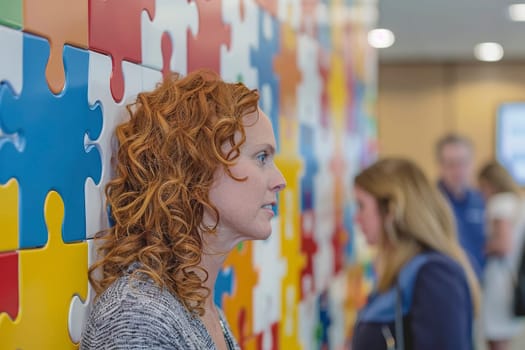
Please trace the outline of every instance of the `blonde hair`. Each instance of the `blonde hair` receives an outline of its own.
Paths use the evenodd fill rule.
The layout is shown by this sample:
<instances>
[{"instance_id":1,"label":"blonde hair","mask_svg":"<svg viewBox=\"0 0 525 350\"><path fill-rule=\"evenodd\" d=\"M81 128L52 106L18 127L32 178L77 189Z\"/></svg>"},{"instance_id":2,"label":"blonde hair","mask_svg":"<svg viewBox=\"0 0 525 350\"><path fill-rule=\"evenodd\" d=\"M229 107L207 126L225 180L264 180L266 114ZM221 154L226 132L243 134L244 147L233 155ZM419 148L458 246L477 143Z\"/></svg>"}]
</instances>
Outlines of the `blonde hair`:
<instances>
[{"instance_id":1,"label":"blonde hair","mask_svg":"<svg viewBox=\"0 0 525 350\"><path fill-rule=\"evenodd\" d=\"M496 161L491 161L482 167L479 173L478 178L480 180L485 181L494 189L495 193L510 192L519 195L520 193L520 188L506 169L500 164Z\"/></svg>"},{"instance_id":2,"label":"blonde hair","mask_svg":"<svg viewBox=\"0 0 525 350\"><path fill-rule=\"evenodd\" d=\"M477 313L480 301L480 294L478 282L466 255L460 246L457 237L454 219L449 208L441 194L428 180L421 170L413 162L402 159L390 158L380 160L357 175L355 179L355 185L369 193L375 198L383 221L383 229L378 248L378 290L384 292L393 286L404 264L424 250L429 249L439 252L450 257L461 265L466 275L470 289L474 307Z\"/></svg>"},{"instance_id":3,"label":"blonde hair","mask_svg":"<svg viewBox=\"0 0 525 350\"><path fill-rule=\"evenodd\" d=\"M127 267L136 261L140 262L140 268L134 271L134 278L145 274L161 287L165 287L180 300L189 311L203 315L205 299L210 292L204 285L208 273L199 267L203 251L203 242L201 234L214 234L217 227L206 227L203 222L203 213L207 208L214 214L217 224L220 215L209 199L209 191L213 184L215 171L221 167L233 178L229 167L235 163L240 155L240 148L246 139L243 123L244 116L257 111L259 94L240 83L224 83L215 72L199 70L182 77L176 74L165 79L154 91L140 93L134 105L128 107L130 119L117 128L116 135L119 145L115 178L109 182L106 188L107 201L114 224L111 228L98 234L96 238L102 241L100 251L103 258L91 266L89 279L98 295L125 273ZM231 145L230 150L226 154L221 147L225 144ZM102 277L97 280L95 272L102 269ZM194 271L200 269L204 278Z\"/></svg>"}]
</instances>

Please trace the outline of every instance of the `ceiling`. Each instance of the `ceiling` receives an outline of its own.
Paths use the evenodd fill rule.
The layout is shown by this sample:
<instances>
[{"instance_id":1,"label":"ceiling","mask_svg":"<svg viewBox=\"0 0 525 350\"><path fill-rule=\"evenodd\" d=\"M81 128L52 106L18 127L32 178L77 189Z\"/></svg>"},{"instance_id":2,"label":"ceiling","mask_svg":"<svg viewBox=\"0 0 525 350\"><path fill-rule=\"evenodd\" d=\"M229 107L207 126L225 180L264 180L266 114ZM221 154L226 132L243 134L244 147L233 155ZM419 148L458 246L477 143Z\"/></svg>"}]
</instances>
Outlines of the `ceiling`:
<instances>
[{"instance_id":1,"label":"ceiling","mask_svg":"<svg viewBox=\"0 0 525 350\"><path fill-rule=\"evenodd\" d=\"M513 22L508 19L507 9L508 5L520 1L500 0L378 0L379 10L378 27L387 28L393 31L396 38L394 45L389 48L379 50L379 57L382 62L417 61L458 61L473 60L473 48L478 42L494 41L499 43L503 46L505 54L503 60L525 60L525 22Z\"/></svg>"}]
</instances>

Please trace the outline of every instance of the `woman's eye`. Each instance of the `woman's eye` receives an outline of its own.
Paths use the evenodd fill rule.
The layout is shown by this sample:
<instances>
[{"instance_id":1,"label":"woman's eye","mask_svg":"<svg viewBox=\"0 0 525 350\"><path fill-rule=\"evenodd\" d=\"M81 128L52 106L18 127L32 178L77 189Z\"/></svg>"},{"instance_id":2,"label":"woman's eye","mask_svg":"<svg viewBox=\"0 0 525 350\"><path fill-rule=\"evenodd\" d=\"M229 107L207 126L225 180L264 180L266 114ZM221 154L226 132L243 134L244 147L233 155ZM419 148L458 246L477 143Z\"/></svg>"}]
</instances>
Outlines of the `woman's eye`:
<instances>
[{"instance_id":1,"label":"woman's eye","mask_svg":"<svg viewBox=\"0 0 525 350\"><path fill-rule=\"evenodd\" d=\"M258 154L257 157L258 162L262 164L265 164L267 159L268 155L266 152L262 152Z\"/></svg>"}]
</instances>

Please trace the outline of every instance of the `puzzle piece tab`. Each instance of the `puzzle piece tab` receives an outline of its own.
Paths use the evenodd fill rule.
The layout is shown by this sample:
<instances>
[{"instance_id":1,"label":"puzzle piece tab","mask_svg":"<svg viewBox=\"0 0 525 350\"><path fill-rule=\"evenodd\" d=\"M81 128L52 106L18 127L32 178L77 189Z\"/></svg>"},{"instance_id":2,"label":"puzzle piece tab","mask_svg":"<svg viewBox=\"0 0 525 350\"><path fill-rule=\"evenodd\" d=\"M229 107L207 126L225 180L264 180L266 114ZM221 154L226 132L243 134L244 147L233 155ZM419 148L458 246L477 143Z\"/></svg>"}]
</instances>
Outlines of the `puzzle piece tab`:
<instances>
[{"instance_id":1,"label":"puzzle piece tab","mask_svg":"<svg viewBox=\"0 0 525 350\"><path fill-rule=\"evenodd\" d=\"M231 35L230 30L230 26L222 22L222 2L227 0L193 0L197 5L199 16L199 24L198 33L194 36L188 32L188 72L201 68L207 68L219 73L221 72L220 67L220 54L221 46L226 45L229 49Z\"/></svg>"},{"instance_id":2,"label":"puzzle piece tab","mask_svg":"<svg viewBox=\"0 0 525 350\"><path fill-rule=\"evenodd\" d=\"M125 60L135 63L141 63L142 56L141 37L141 14L144 9L152 20L155 15L155 0L89 0L89 48L110 55L113 63L113 73L111 77L111 89L113 97L118 103L122 100L124 92L124 78L122 68L122 61Z\"/></svg>"},{"instance_id":3,"label":"puzzle piece tab","mask_svg":"<svg viewBox=\"0 0 525 350\"><path fill-rule=\"evenodd\" d=\"M101 171L101 163L99 151L89 144L100 135L102 124L102 114L98 106L92 109L87 103L88 51L65 46L64 51L64 59L67 68L65 90L59 95L55 95L50 92L45 77L45 69L50 47L45 39L24 33L23 62L24 87L20 95L13 96L11 91L4 85L0 85L0 127L6 134L16 134L22 141L23 149L18 149L14 143L6 142L0 149L0 164L9 164L0 168L0 184L5 183L11 178L16 178L19 184L20 207L19 211L20 221L19 248L24 248L44 246L47 240L47 236L42 209L46 195L51 190L57 190L62 196L67 208L64 222L63 237L66 242L78 241L86 238L84 187L85 179L89 177L98 183Z\"/></svg>"},{"instance_id":4,"label":"puzzle piece tab","mask_svg":"<svg viewBox=\"0 0 525 350\"><path fill-rule=\"evenodd\" d=\"M86 242L66 244L61 240L61 230L64 217L64 204L57 192L51 191L46 198L44 210L49 234L48 244L42 249L21 250L19 254L20 312L14 322L5 314L0 314L0 338L5 349L73 349L77 347L72 343L68 333L68 311L71 299L76 294L85 301L87 296L87 269L88 259Z\"/></svg>"},{"instance_id":5,"label":"puzzle piece tab","mask_svg":"<svg viewBox=\"0 0 525 350\"><path fill-rule=\"evenodd\" d=\"M214 293L214 303L222 309L223 305L223 301L226 294L231 295L233 290L234 277L234 273L231 267L221 268L217 277Z\"/></svg>"},{"instance_id":6,"label":"puzzle piece tab","mask_svg":"<svg viewBox=\"0 0 525 350\"><path fill-rule=\"evenodd\" d=\"M68 323L68 329L71 340L75 343L80 343L82 331L84 325L85 325L90 312L92 303L95 297L95 293L91 285L88 282L87 290L88 288L87 297L84 301L78 295L74 295L69 308ZM93 239L86 240L88 247L88 268L95 262L97 253L96 249L96 245Z\"/></svg>"},{"instance_id":7,"label":"puzzle piece tab","mask_svg":"<svg viewBox=\"0 0 525 350\"><path fill-rule=\"evenodd\" d=\"M168 60L168 66L171 71L177 72L185 75L188 70L188 48L187 41L189 36L196 36L199 30L199 15L196 3L185 0L156 0L155 6L156 10L156 14L152 22L149 20L148 16L144 11L142 14L142 64L159 70L163 68L162 43L162 37L165 33L169 36L173 52Z\"/></svg>"},{"instance_id":8,"label":"puzzle piece tab","mask_svg":"<svg viewBox=\"0 0 525 350\"><path fill-rule=\"evenodd\" d=\"M48 0L44 1L38 0L24 0L24 31L33 33L47 38L50 44L51 49L46 70L46 75L51 91L58 94L63 90L65 81L65 69L63 63L63 48L66 43L79 47L84 48L88 47L88 5L87 1L81 0Z\"/></svg>"}]
</instances>

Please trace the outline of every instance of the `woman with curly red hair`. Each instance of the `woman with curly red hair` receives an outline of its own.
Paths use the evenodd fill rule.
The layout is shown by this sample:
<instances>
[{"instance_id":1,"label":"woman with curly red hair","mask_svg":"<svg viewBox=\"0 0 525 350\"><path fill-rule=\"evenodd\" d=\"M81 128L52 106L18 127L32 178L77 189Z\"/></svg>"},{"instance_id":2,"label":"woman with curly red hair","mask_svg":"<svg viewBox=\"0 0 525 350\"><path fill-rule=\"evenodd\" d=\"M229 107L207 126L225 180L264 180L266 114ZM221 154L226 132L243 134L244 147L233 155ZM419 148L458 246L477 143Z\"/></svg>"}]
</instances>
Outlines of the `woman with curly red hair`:
<instances>
[{"instance_id":1,"label":"woman with curly red hair","mask_svg":"<svg viewBox=\"0 0 525 350\"><path fill-rule=\"evenodd\" d=\"M215 73L200 70L181 78L176 75L166 80L153 91L139 94L136 103L129 107L130 120L117 128L116 135L119 143L115 178L107 185L106 194L114 226L99 235L101 259L90 268L90 281L98 294L83 333L80 349L239 349L222 313L214 304L213 294L215 281L228 252L242 240L265 239L271 234L271 219L274 215L277 193L285 187L285 180L274 162L275 138L270 120L258 107L258 93L239 83L224 83Z\"/></svg>"}]
</instances>

